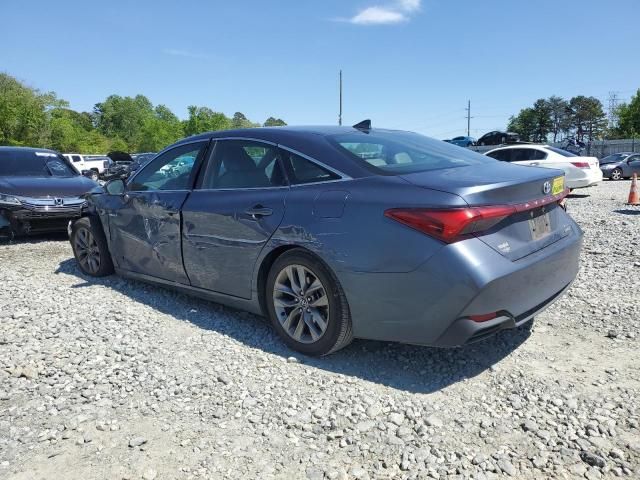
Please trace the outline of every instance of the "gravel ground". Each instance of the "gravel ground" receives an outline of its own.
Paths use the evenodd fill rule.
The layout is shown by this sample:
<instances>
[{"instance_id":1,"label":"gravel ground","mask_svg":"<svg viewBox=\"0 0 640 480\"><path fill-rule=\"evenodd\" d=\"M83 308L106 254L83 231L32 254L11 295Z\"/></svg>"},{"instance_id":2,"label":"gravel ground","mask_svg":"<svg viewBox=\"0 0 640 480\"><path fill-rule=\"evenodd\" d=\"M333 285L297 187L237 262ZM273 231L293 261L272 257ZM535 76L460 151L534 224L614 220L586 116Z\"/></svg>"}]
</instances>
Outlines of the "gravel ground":
<instances>
[{"instance_id":1,"label":"gravel ground","mask_svg":"<svg viewBox=\"0 0 640 480\"><path fill-rule=\"evenodd\" d=\"M0 479L189 478L331 479L498 478L640 478L640 290L640 208L624 206L630 182L605 182L569 199L569 209L586 233L581 272L570 293L537 318L533 330L507 331L480 344L460 349L444 350L358 340L345 350L324 359L305 358L285 349L263 319L137 282L111 277L97 281L83 276L76 267L65 237L34 239L0 246Z\"/></svg>"}]
</instances>

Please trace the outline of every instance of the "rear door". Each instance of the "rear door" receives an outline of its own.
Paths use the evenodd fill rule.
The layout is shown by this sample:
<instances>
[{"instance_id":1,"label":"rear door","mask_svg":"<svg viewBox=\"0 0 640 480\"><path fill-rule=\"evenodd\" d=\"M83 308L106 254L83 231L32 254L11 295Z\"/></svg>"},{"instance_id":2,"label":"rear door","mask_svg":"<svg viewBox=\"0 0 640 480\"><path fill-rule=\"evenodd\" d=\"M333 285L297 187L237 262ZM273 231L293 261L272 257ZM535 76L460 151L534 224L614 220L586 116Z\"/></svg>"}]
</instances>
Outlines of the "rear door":
<instances>
[{"instance_id":1,"label":"rear door","mask_svg":"<svg viewBox=\"0 0 640 480\"><path fill-rule=\"evenodd\" d=\"M169 150L158 157L132 178L119 202L108 213L112 254L119 268L178 283L190 284L182 264L181 241L181 223L180 210L191 189L197 167L206 149L208 141L199 141L178 146Z\"/></svg>"},{"instance_id":2,"label":"rear door","mask_svg":"<svg viewBox=\"0 0 640 480\"><path fill-rule=\"evenodd\" d=\"M184 264L192 285L198 287L242 298L251 298L252 284L254 266L261 251L281 223L285 210L285 200L289 189L284 174L276 145L252 140L238 139L223 139L217 141L198 182L198 186L189 197L182 208L183 220L183 248Z\"/></svg>"}]
</instances>

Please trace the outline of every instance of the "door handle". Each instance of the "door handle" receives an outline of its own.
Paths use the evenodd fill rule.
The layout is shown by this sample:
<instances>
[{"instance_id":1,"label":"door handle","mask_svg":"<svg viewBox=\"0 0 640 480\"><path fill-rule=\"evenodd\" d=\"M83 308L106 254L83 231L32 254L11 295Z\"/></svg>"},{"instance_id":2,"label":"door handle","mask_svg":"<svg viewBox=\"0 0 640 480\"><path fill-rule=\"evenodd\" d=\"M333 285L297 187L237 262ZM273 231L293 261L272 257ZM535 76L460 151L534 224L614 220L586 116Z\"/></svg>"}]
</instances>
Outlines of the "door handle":
<instances>
[{"instance_id":1,"label":"door handle","mask_svg":"<svg viewBox=\"0 0 640 480\"><path fill-rule=\"evenodd\" d=\"M261 205L256 205L244 211L246 214L251 216L254 220L258 220L262 217L268 216L273 214L273 210L269 208L264 207Z\"/></svg>"}]
</instances>

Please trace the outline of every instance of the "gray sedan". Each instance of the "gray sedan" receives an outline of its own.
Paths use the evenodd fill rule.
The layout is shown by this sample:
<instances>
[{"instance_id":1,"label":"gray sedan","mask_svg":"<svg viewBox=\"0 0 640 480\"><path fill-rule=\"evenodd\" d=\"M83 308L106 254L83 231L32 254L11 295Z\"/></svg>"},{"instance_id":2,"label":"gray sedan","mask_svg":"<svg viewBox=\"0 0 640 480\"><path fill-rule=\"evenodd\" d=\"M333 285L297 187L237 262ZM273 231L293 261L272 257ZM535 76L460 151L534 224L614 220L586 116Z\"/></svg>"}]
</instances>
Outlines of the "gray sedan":
<instances>
[{"instance_id":1,"label":"gray sedan","mask_svg":"<svg viewBox=\"0 0 640 480\"><path fill-rule=\"evenodd\" d=\"M563 294L577 275L582 238L581 230L559 204L567 193L562 171L513 165L410 132L375 129L367 121L352 127L282 127L212 132L190 137L169 147L125 181L117 178L89 195L86 216L70 225L70 240L80 269L89 276L104 276L112 273L157 284L267 317L288 346L306 354L325 355L346 346L355 337L437 346L456 346L478 341L504 328L514 328L529 321Z\"/></svg>"},{"instance_id":2,"label":"gray sedan","mask_svg":"<svg viewBox=\"0 0 640 480\"><path fill-rule=\"evenodd\" d=\"M619 180L632 177L634 173L638 174L640 177L640 153L623 152L610 155L600 160L600 167L604 177L614 180Z\"/></svg>"}]
</instances>

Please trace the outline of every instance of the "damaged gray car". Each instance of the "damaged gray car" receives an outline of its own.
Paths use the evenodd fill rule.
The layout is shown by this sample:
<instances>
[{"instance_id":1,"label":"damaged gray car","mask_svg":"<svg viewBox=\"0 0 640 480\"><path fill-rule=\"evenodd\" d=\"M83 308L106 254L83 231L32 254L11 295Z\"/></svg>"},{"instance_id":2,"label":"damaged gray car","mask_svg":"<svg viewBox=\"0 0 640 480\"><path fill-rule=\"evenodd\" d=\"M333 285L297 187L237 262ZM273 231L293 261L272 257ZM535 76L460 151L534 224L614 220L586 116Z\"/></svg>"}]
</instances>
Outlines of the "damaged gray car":
<instances>
[{"instance_id":1,"label":"damaged gray car","mask_svg":"<svg viewBox=\"0 0 640 480\"><path fill-rule=\"evenodd\" d=\"M478 341L500 330L524 325L563 294L577 275L583 231L558 204L567 194L562 171L512 165L414 133L374 129L367 120L353 127L286 127L212 132L184 139L166 149L126 180L117 179L88 195L89 215L71 224L70 239L79 267L88 275L101 276L113 273L164 286L268 317L289 347L310 355L324 355L342 348L355 337L436 346L455 346Z\"/></svg>"}]
</instances>

